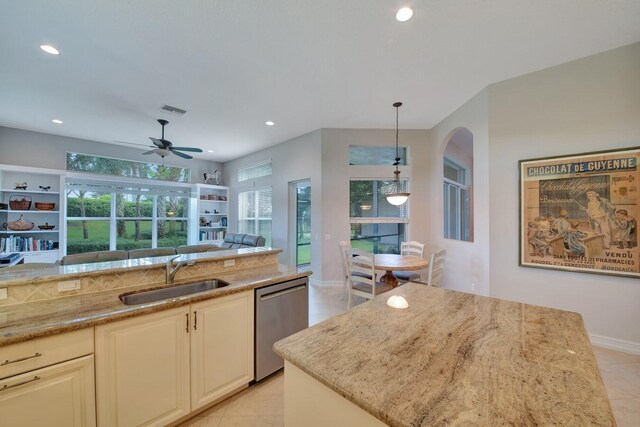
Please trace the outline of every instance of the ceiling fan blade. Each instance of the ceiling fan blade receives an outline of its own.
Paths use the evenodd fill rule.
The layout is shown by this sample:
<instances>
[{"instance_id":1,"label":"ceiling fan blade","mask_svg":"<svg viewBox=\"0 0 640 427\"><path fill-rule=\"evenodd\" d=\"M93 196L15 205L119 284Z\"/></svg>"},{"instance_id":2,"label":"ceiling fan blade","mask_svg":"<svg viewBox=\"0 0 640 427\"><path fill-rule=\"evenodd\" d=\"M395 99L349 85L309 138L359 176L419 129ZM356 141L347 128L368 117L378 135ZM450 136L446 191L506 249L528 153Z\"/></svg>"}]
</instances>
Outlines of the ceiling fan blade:
<instances>
[{"instance_id":1,"label":"ceiling fan blade","mask_svg":"<svg viewBox=\"0 0 640 427\"><path fill-rule=\"evenodd\" d=\"M172 150L171 151L171 152L180 157L187 159L192 159L193 157L191 156L178 151Z\"/></svg>"},{"instance_id":2,"label":"ceiling fan blade","mask_svg":"<svg viewBox=\"0 0 640 427\"><path fill-rule=\"evenodd\" d=\"M152 139L153 144L158 147L164 150L165 146L161 140L156 138L150 137L149 138L151 141Z\"/></svg>"},{"instance_id":3,"label":"ceiling fan blade","mask_svg":"<svg viewBox=\"0 0 640 427\"><path fill-rule=\"evenodd\" d=\"M203 150L198 148L190 147L178 147L172 146L171 149L174 150L178 150L190 152L196 152L200 153L204 151Z\"/></svg>"},{"instance_id":4,"label":"ceiling fan blade","mask_svg":"<svg viewBox=\"0 0 640 427\"><path fill-rule=\"evenodd\" d=\"M154 154L156 151L156 149L152 149L154 150L152 150L147 151L141 154L146 155Z\"/></svg>"}]
</instances>

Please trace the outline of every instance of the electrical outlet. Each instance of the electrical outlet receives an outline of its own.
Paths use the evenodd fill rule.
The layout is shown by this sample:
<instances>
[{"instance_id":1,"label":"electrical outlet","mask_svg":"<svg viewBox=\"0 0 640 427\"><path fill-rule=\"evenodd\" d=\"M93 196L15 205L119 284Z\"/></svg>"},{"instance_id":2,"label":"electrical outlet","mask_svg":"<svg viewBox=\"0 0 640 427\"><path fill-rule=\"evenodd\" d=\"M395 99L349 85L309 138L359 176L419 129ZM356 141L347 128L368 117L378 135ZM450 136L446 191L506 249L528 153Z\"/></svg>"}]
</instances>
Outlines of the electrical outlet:
<instances>
[{"instance_id":1,"label":"electrical outlet","mask_svg":"<svg viewBox=\"0 0 640 427\"><path fill-rule=\"evenodd\" d=\"M61 292L75 290L79 290L81 287L81 281L79 280L72 280L70 281L58 282L58 291Z\"/></svg>"},{"instance_id":2,"label":"electrical outlet","mask_svg":"<svg viewBox=\"0 0 640 427\"><path fill-rule=\"evenodd\" d=\"M471 291L474 293L476 293L477 289L476 290L476 285L477 284L473 283L471 285Z\"/></svg>"},{"instance_id":3,"label":"electrical outlet","mask_svg":"<svg viewBox=\"0 0 640 427\"><path fill-rule=\"evenodd\" d=\"M235 259L231 259L227 260L224 260L224 267L230 267L235 265Z\"/></svg>"},{"instance_id":4,"label":"electrical outlet","mask_svg":"<svg viewBox=\"0 0 640 427\"><path fill-rule=\"evenodd\" d=\"M8 299L7 288L0 288L0 300Z\"/></svg>"}]
</instances>

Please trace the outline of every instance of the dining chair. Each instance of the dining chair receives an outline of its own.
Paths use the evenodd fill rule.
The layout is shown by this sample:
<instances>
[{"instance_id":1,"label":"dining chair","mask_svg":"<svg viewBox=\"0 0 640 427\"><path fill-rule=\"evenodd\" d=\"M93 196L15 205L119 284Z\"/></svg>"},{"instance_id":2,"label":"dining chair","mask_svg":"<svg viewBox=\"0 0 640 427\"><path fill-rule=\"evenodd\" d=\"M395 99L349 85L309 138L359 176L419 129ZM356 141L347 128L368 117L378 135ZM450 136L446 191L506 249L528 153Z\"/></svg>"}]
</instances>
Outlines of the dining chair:
<instances>
[{"instance_id":1,"label":"dining chair","mask_svg":"<svg viewBox=\"0 0 640 427\"><path fill-rule=\"evenodd\" d=\"M424 244L416 241L409 241L407 242L401 242L401 255L412 255L417 256L422 258L424 250ZM397 272L393 272L394 276L398 279L399 282L404 283L411 281L419 281L421 277L420 273L409 271L399 271Z\"/></svg>"},{"instance_id":2,"label":"dining chair","mask_svg":"<svg viewBox=\"0 0 640 427\"><path fill-rule=\"evenodd\" d=\"M341 300L344 300L344 298L347 294L348 288L348 266L347 257L348 259L347 251L352 248L350 242L345 241L341 241L339 245L340 245L340 252L342 264L343 278L343 290ZM367 273L354 272L354 275L365 277L371 279L371 275Z\"/></svg>"},{"instance_id":3,"label":"dining chair","mask_svg":"<svg viewBox=\"0 0 640 427\"><path fill-rule=\"evenodd\" d=\"M377 295L393 289L390 285L376 281L376 277L374 261L374 254L356 248L352 248L346 251L348 282L349 293L348 304L348 308L351 308L353 294L369 299L373 299Z\"/></svg>"},{"instance_id":4,"label":"dining chair","mask_svg":"<svg viewBox=\"0 0 640 427\"><path fill-rule=\"evenodd\" d=\"M432 286L439 287L442 285L446 253L446 249L442 249L442 250L432 253L430 258L427 281L427 284Z\"/></svg>"}]
</instances>

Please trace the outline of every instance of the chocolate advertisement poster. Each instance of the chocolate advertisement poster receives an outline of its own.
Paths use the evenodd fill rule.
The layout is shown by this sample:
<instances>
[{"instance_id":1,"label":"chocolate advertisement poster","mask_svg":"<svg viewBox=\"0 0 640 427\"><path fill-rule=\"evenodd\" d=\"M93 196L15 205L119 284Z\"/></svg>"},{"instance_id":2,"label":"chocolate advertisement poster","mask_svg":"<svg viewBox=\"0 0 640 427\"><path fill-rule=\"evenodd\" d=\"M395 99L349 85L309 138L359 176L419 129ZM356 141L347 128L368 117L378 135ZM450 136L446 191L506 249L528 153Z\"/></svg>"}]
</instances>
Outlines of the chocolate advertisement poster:
<instances>
[{"instance_id":1,"label":"chocolate advertisement poster","mask_svg":"<svg viewBox=\"0 0 640 427\"><path fill-rule=\"evenodd\" d=\"M639 216L638 199L640 148L628 149L551 158L524 160L520 162L520 266L635 277L640 277L640 253L638 249L637 222Z\"/></svg>"}]
</instances>

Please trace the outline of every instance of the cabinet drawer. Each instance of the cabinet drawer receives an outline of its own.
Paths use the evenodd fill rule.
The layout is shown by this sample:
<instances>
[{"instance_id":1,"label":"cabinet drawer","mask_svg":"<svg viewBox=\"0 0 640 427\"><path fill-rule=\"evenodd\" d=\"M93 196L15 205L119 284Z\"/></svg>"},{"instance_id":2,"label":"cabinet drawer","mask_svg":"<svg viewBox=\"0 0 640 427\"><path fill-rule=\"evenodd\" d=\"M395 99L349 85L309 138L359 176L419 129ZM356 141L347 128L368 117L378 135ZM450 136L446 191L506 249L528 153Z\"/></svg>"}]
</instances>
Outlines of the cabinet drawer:
<instances>
[{"instance_id":1,"label":"cabinet drawer","mask_svg":"<svg viewBox=\"0 0 640 427\"><path fill-rule=\"evenodd\" d=\"M4 378L53 364L93 353L94 349L94 338L93 327L53 336L35 339L11 345L0 347L0 378Z\"/></svg>"}]
</instances>

